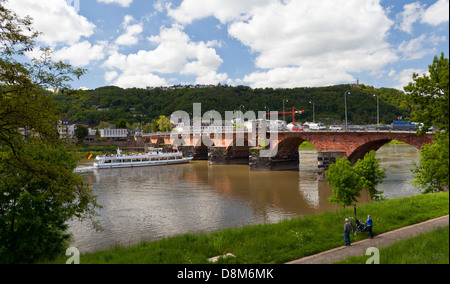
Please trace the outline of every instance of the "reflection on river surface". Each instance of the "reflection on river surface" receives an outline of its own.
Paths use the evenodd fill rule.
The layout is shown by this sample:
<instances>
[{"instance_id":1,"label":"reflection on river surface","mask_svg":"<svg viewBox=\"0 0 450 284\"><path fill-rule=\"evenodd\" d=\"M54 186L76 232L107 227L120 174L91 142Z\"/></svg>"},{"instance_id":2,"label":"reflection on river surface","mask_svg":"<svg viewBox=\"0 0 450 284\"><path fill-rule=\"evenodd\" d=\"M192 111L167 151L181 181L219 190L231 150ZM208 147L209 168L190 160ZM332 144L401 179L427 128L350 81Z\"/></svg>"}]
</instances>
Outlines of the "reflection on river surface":
<instances>
[{"instance_id":1,"label":"reflection on river surface","mask_svg":"<svg viewBox=\"0 0 450 284\"><path fill-rule=\"evenodd\" d=\"M207 162L199 161L185 165L126 169L94 170L91 164L81 164L76 171L88 181L103 208L98 219L104 231L98 233L87 224L72 221L70 231L75 237L72 245L84 252L106 249L116 244L123 245L131 245L144 241L150 241L184 233L209 232L252 224L273 223L295 217L314 214L336 209L337 205L330 205L327 199L331 194L331 187L325 182L317 182L317 151L302 150L300 156L301 172L250 172L248 166L209 166ZM389 145L380 149L377 154L387 171L388 177L378 189L385 192L386 197L391 198L415 195L419 193L410 183L412 176L410 169L413 161L417 161L420 155L418 150L410 146L400 145ZM367 194L360 197L361 202L367 202Z\"/></svg>"}]
</instances>

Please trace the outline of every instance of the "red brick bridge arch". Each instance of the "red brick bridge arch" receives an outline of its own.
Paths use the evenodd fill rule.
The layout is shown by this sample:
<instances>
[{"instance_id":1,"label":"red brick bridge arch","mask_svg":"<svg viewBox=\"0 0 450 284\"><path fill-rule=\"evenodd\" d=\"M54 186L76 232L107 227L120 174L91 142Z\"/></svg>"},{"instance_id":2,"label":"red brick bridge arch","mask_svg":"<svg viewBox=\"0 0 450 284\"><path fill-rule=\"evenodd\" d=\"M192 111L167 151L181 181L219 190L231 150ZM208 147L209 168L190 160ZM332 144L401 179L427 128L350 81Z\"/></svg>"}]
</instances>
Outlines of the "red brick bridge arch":
<instances>
[{"instance_id":1,"label":"red brick bridge arch","mask_svg":"<svg viewBox=\"0 0 450 284\"><path fill-rule=\"evenodd\" d=\"M420 150L424 144L433 144L433 135L418 136L414 133L406 132L305 132L299 133L287 132L283 132L278 135L278 155L288 155L294 153L303 142L307 141L314 145L319 152L343 152L348 159L353 163L361 159L372 150L377 151L384 145L391 141L396 140L406 143Z\"/></svg>"},{"instance_id":2,"label":"red brick bridge arch","mask_svg":"<svg viewBox=\"0 0 450 284\"><path fill-rule=\"evenodd\" d=\"M241 164L248 161L252 170L299 170L299 157L298 148L303 142L308 141L316 147L320 155L325 155L325 160L328 153L330 157L345 156L354 164L372 150L378 151L383 145L393 140L404 142L420 150L424 144L432 144L434 134L419 136L412 132L331 132L327 131L317 132L309 132L277 132L277 139L271 142L270 148L276 149L276 154L269 158L259 158L256 151L249 150L257 145L260 137L248 133L218 134L203 134L203 140L199 134L178 135L162 134L145 137L157 145L162 144L173 145L182 141L183 149L192 148L186 152L197 156L200 159L208 159L212 164L219 163L229 164L235 161ZM264 138L268 140L271 135L268 132ZM236 141L240 141L244 145L236 145ZM319 169L321 166L321 160L319 156Z\"/></svg>"}]
</instances>

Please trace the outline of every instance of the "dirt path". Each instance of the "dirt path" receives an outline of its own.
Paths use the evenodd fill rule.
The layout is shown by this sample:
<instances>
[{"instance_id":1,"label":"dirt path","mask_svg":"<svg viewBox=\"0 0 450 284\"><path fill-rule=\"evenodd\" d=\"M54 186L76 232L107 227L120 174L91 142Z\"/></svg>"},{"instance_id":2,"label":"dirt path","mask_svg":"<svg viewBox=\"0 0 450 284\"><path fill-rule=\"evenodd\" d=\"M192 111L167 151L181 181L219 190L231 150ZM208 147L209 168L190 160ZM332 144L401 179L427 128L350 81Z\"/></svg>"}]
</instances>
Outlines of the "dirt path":
<instances>
[{"instance_id":1,"label":"dirt path","mask_svg":"<svg viewBox=\"0 0 450 284\"><path fill-rule=\"evenodd\" d=\"M365 255L367 248L374 247L379 249L384 248L398 241L411 238L426 232L428 232L441 227L449 226L449 215L443 217L427 221L426 222L406 227L393 231L378 235L375 235L373 239L366 239L358 242L352 243L350 247L343 246L311 256L305 257L301 259L292 261L286 264L329 264L346 259L352 256L361 256ZM342 236L343 240L344 243L344 236Z\"/></svg>"}]
</instances>

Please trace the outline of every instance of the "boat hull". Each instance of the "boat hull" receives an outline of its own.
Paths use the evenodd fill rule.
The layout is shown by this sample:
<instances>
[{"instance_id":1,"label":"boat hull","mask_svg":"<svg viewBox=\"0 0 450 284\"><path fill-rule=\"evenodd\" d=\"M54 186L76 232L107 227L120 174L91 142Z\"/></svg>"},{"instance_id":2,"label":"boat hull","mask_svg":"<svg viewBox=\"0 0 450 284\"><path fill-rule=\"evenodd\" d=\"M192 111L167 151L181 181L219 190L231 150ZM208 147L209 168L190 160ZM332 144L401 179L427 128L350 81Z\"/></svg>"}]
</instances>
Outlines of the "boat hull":
<instances>
[{"instance_id":1,"label":"boat hull","mask_svg":"<svg viewBox=\"0 0 450 284\"><path fill-rule=\"evenodd\" d=\"M105 169L126 168L133 168L144 167L161 166L174 165L187 164L193 159L189 158L183 158L185 159L177 160L170 160L151 162L146 162L124 163L116 163L100 164L96 163L94 164L94 168L99 169Z\"/></svg>"}]
</instances>

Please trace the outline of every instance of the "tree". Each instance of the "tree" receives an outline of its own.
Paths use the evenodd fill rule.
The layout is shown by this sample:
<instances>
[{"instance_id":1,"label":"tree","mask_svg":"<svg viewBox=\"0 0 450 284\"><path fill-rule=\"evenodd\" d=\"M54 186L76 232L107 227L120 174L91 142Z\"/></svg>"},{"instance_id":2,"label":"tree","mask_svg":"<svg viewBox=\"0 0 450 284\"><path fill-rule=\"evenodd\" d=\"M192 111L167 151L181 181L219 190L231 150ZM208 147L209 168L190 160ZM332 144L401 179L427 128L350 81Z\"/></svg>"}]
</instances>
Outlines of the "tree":
<instances>
[{"instance_id":1,"label":"tree","mask_svg":"<svg viewBox=\"0 0 450 284\"><path fill-rule=\"evenodd\" d=\"M345 158L341 158L337 157L335 163L329 166L329 169L325 173L326 178L328 182L332 187L332 195L329 199L330 203L337 204L344 207L351 205L356 202L356 198L360 196L359 177L357 173L353 169L350 162Z\"/></svg>"},{"instance_id":2,"label":"tree","mask_svg":"<svg viewBox=\"0 0 450 284\"><path fill-rule=\"evenodd\" d=\"M158 126L159 131L164 132L168 132L172 131L172 124L169 119L165 116L160 116L158 120L156 121Z\"/></svg>"},{"instance_id":3,"label":"tree","mask_svg":"<svg viewBox=\"0 0 450 284\"><path fill-rule=\"evenodd\" d=\"M380 168L380 160L375 157L377 152L371 151L370 153L366 154L363 160L360 160L352 167L350 162L345 158L337 158L336 163L332 164L325 173L326 178L332 187L332 195L329 199L330 203L338 204L340 206L348 206L354 203L362 190L368 190L371 200L377 200L381 198L382 192L376 190L377 185L383 182L386 170L384 168Z\"/></svg>"},{"instance_id":4,"label":"tree","mask_svg":"<svg viewBox=\"0 0 450 284\"><path fill-rule=\"evenodd\" d=\"M432 126L436 126L439 131L435 137L433 145L425 145L421 150L421 157L419 162L412 171L415 175L415 179L413 183L425 193L440 191L448 189L449 183L449 61L442 52L440 57L435 57L432 65L429 66L429 75L424 74L421 78L416 74L413 75L414 82L409 84L405 89L412 98L416 109L413 113L415 121L425 124L418 134L423 134Z\"/></svg>"},{"instance_id":5,"label":"tree","mask_svg":"<svg viewBox=\"0 0 450 284\"><path fill-rule=\"evenodd\" d=\"M117 129L126 129L127 127L127 123L125 119L124 118L120 118L116 124L115 125Z\"/></svg>"},{"instance_id":6,"label":"tree","mask_svg":"<svg viewBox=\"0 0 450 284\"><path fill-rule=\"evenodd\" d=\"M77 144L80 145L83 143L85 137L88 136L89 132L88 127L84 125L80 124L77 124L75 128L75 136L77 140Z\"/></svg>"},{"instance_id":7,"label":"tree","mask_svg":"<svg viewBox=\"0 0 450 284\"><path fill-rule=\"evenodd\" d=\"M436 136L433 145L424 145L421 151L421 157L418 164L414 163L415 167L412 171L414 175L415 179L412 184L419 188L425 193L431 193L448 190L449 186L449 134L443 133Z\"/></svg>"},{"instance_id":8,"label":"tree","mask_svg":"<svg viewBox=\"0 0 450 284\"><path fill-rule=\"evenodd\" d=\"M380 159L376 159L376 151L372 151L365 155L364 159L357 162L354 168L360 179L360 184L361 188L367 190L369 193L371 200L375 200L380 199L383 192L377 190L376 187L377 185L382 183L386 177L386 168L380 168Z\"/></svg>"},{"instance_id":9,"label":"tree","mask_svg":"<svg viewBox=\"0 0 450 284\"><path fill-rule=\"evenodd\" d=\"M421 134L424 134L430 127L435 126L440 130L448 133L449 129L449 60L442 53L440 58L436 56L433 61L433 64L429 66L429 75L425 74L421 77L415 73L413 75L413 82L404 88L410 98L411 97L416 109L413 113L414 120L418 122L425 123L421 130Z\"/></svg>"},{"instance_id":10,"label":"tree","mask_svg":"<svg viewBox=\"0 0 450 284\"><path fill-rule=\"evenodd\" d=\"M0 0L0 180L0 263L29 263L51 258L60 253L64 252L70 236L67 232L67 221L74 218L82 220L93 220L99 207L91 190L81 177L73 173L77 163L76 157L68 151L67 146L59 137L57 130L60 118L57 108L46 89L50 88L57 89L60 93L71 94L69 81L84 74L85 70L73 68L69 65L51 60L51 53L49 49L42 49L42 56L27 63L23 57L24 53L35 48L34 42L39 33L33 31L31 18L20 19L14 12L4 8L5 0Z\"/></svg>"},{"instance_id":11,"label":"tree","mask_svg":"<svg viewBox=\"0 0 450 284\"><path fill-rule=\"evenodd\" d=\"M111 125L109 122L107 122L101 121L99 125L98 124L98 129L109 129Z\"/></svg>"}]
</instances>

